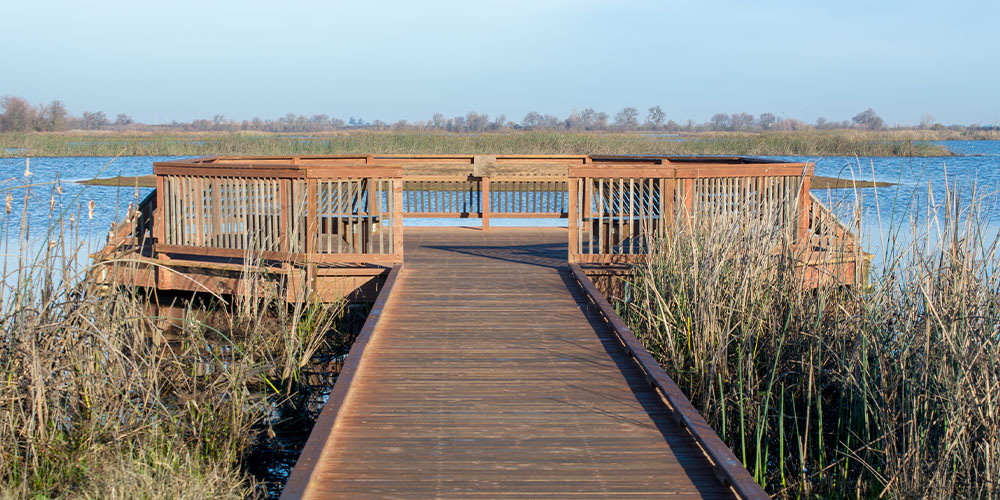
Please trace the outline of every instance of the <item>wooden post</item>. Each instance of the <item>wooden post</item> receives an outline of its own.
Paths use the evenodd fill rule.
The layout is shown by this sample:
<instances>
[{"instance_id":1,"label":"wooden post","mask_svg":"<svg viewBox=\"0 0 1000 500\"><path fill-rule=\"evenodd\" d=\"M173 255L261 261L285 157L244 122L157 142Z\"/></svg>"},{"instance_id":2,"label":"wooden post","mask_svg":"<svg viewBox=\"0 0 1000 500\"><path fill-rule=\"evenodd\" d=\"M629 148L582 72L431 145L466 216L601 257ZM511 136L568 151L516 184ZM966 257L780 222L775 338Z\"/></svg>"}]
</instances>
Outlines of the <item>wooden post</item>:
<instances>
[{"instance_id":1,"label":"wooden post","mask_svg":"<svg viewBox=\"0 0 1000 500\"><path fill-rule=\"evenodd\" d=\"M489 230L490 210L490 181L489 177L481 177L481 208L482 230Z\"/></svg>"},{"instance_id":2,"label":"wooden post","mask_svg":"<svg viewBox=\"0 0 1000 500\"><path fill-rule=\"evenodd\" d=\"M661 231L661 237L672 225L675 211L674 200L676 189L676 177L660 180L660 199L661 207L660 209L662 222L659 227Z\"/></svg>"},{"instance_id":3,"label":"wooden post","mask_svg":"<svg viewBox=\"0 0 1000 500\"><path fill-rule=\"evenodd\" d=\"M568 228L569 232L568 247L568 263L574 263L577 261L576 256L578 251L579 239L578 231L581 223L578 204L578 185L579 179L575 178L569 178L567 183L568 187Z\"/></svg>"},{"instance_id":4,"label":"wooden post","mask_svg":"<svg viewBox=\"0 0 1000 500\"><path fill-rule=\"evenodd\" d=\"M156 244L161 245L166 244L166 225L167 221L165 215L167 213L166 208L164 181L164 175L156 175L156 201L157 207L154 214L150 214L151 219L156 226L155 231Z\"/></svg>"},{"instance_id":5,"label":"wooden post","mask_svg":"<svg viewBox=\"0 0 1000 500\"><path fill-rule=\"evenodd\" d=\"M203 240L203 201L204 195L202 182L203 178L200 176L196 176L192 178L192 190L195 197L195 228L196 232L193 244L199 246L203 246Z\"/></svg>"},{"instance_id":6,"label":"wooden post","mask_svg":"<svg viewBox=\"0 0 1000 500\"><path fill-rule=\"evenodd\" d=\"M813 167L811 163L804 170L801 190L799 194L798 236L799 242L804 245L808 242L807 235L809 228L811 202L810 193L811 178L813 171Z\"/></svg>"},{"instance_id":7,"label":"wooden post","mask_svg":"<svg viewBox=\"0 0 1000 500\"><path fill-rule=\"evenodd\" d=\"M393 247L394 253L399 262L403 262L403 216L402 211L403 189L403 184L402 177L391 178L393 187L392 189L393 203L392 212L393 222Z\"/></svg>"},{"instance_id":8,"label":"wooden post","mask_svg":"<svg viewBox=\"0 0 1000 500\"><path fill-rule=\"evenodd\" d=\"M694 216L694 184L695 180L692 178L684 179L684 200L686 213L685 218L689 224Z\"/></svg>"},{"instance_id":9,"label":"wooden post","mask_svg":"<svg viewBox=\"0 0 1000 500\"><path fill-rule=\"evenodd\" d=\"M218 177L211 177L212 195L212 215L211 219L212 227L212 233L211 244L217 247L224 248L225 244L223 240L223 233L221 229L222 221L221 213L220 186L220 182Z\"/></svg>"},{"instance_id":10,"label":"wooden post","mask_svg":"<svg viewBox=\"0 0 1000 500\"><path fill-rule=\"evenodd\" d=\"M317 240L319 232L317 226L317 179L311 178L306 181L307 198L306 203L306 233L304 253L308 256L307 261L314 261L313 256L316 252Z\"/></svg>"},{"instance_id":11,"label":"wooden post","mask_svg":"<svg viewBox=\"0 0 1000 500\"><path fill-rule=\"evenodd\" d=\"M278 185L279 191L279 225L280 251L286 255L286 260L288 257L289 247L288 228L290 220L288 212L288 206L289 200L288 191L290 188L291 179L279 179Z\"/></svg>"}]
</instances>

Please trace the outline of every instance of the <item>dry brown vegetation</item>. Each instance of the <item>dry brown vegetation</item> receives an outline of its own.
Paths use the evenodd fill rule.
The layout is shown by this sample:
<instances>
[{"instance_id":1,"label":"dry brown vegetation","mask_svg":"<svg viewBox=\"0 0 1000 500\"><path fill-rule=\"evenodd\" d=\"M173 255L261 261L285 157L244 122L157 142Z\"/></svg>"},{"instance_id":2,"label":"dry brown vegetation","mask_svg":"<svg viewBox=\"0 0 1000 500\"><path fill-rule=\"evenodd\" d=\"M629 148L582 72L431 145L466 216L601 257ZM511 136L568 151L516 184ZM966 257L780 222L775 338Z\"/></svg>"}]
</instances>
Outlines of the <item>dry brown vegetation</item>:
<instances>
[{"instance_id":1,"label":"dry brown vegetation","mask_svg":"<svg viewBox=\"0 0 1000 500\"><path fill-rule=\"evenodd\" d=\"M767 491L781 498L997 498L1000 473L1000 405L995 394L1000 384L1000 282L996 274L998 240L983 231L977 203L961 206L950 196L931 220L907 227L916 236L912 244L885 257L885 267L861 287L806 289L776 255L794 253L774 228L752 221L714 219L709 226L681 227L660 243L649 263L637 270L622 308L638 335Z\"/></svg>"},{"instance_id":2,"label":"dry brown vegetation","mask_svg":"<svg viewBox=\"0 0 1000 500\"><path fill-rule=\"evenodd\" d=\"M809 130L790 132L745 133L741 132L694 134L672 137L654 134L628 133L535 131L517 131L474 133L454 133L418 131L361 131L300 135L251 132L83 134L21 133L0 133L0 156L114 156L123 150L126 156L189 155L230 155L387 154L580 154L603 155L639 154L709 155L894 156L950 156L948 149L920 139L933 131L924 131L917 135L910 132L844 130Z\"/></svg>"},{"instance_id":3,"label":"dry brown vegetation","mask_svg":"<svg viewBox=\"0 0 1000 500\"><path fill-rule=\"evenodd\" d=\"M169 343L154 341L164 322L144 295L104 282L99 267L78 266L73 244L57 235L52 245L5 271L0 308L0 498L243 498L263 495L263 485L247 471L245 461L253 445L279 416L277 409L303 387L302 372L318 349L328 343L348 343L348 339L330 335L342 305L322 306L305 301L289 306L277 290L263 297L237 296L225 302L218 296L190 306ZM130 266L112 255L105 266ZM263 284L249 266L249 282ZM212 321L202 321L208 312Z\"/></svg>"}]
</instances>

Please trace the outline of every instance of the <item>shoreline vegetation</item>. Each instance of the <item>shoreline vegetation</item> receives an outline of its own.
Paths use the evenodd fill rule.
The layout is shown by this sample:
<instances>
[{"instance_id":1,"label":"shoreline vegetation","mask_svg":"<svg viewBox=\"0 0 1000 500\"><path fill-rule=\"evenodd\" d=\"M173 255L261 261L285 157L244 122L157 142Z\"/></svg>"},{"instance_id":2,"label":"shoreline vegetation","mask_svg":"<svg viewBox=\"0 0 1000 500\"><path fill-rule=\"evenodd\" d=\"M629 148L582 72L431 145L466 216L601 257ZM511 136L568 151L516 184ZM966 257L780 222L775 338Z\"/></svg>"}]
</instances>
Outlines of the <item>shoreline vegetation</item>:
<instances>
[{"instance_id":1,"label":"shoreline vegetation","mask_svg":"<svg viewBox=\"0 0 1000 500\"><path fill-rule=\"evenodd\" d=\"M811 189L846 189L880 187L889 187L895 185L895 183L880 181L857 181L849 179L823 176L813 176L811 182ZM110 178L100 178L78 181L78 183L91 186L117 187L122 188L127 187L156 188L155 175L144 175L142 176L118 176Z\"/></svg>"},{"instance_id":2,"label":"shoreline vegetation","mask_svg":"<svg viewBox=\"0 0 1000 500\"><path fill-rule=\"evenodd\" d=\"M115 254L98 254L98 265L78 257L81 213L63 219L54 207L63 205L61 188L52 185L51 227L57 228L48 247L35 251L26 242L26 233L10 234L11 221L28 216L24 213L0 212L0 235L17 258L6 260L0 288L0 397L0 498L142 498L203 499L277 498L290 467L321 408L366 313L343 302L325 305L306 299L288 305L283 290L265 278L252 262L247 268L247 292L226 300L217 296L164 296L120 288L111 277L131 272L134 262ZM30 187L22 188L25 199L33 195Z\"/></svg>"},{"instance_id":3,"label":"shoreline vegetation","mask_svg":"<svg viewBox=\"0 0 1000 500\"><path fill-rule=\"evenodd\" d=\"M942 201L927 208L927 220L893 223L888 232L913 234L912 244L889 245L882 269L872 271L862 286L806 288L780 254L795 261L811 257L787 245L780 231L756 218L721 217L674 229L652 247L649 260L638 266L615 302L639 338L753 476L773 498L999 498L996 480L1000 475L1000 411L995 392L1000 380L1000 367L997 363L1000 281L994 271L1000 263L995 251L1000 241L986 224L983 210L994 202L975 195L959 202L956 193L948 192ZM848 226L869 227L855 220Z\"/></svg>"},{"instance_id":4,"label":"shoreline vegetation","mask_svg":"<svg viewBox=\"0 0 1000 500\"><path fill-rule=\"evenodd\" d=\"M608 155L643 154L703 155L812 156L911 157L941 157L954 155L945 147L927 141L995 139L995 133L976 134L927 130L890 130L876 131L844 129L840 130L809 130L781 132L707 132L670 134L650 131L614 132L513 131L490 132L384 131L359 130L317 133L219 132L117 132L113 131L9 132L0 133L0 157L136 156L275 155L302 154L365 154L375 151L387 154L467 154L471 152L487 152L493 154L585 154Z\"/></svg>"}]
</instances>

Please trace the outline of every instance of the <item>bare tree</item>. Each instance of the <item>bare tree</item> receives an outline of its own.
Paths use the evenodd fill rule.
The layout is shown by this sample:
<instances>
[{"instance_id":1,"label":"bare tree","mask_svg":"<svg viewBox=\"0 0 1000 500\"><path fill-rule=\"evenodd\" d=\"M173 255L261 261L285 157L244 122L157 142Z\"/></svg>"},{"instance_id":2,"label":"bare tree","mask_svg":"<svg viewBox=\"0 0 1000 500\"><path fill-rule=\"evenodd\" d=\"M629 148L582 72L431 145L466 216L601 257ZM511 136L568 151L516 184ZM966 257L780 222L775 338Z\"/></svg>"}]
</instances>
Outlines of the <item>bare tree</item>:
<instances>
[{"instance_id":1,"label":"bare tree","mask_svg":"<svg viewBox=\"0 0 1000 500\"><path fill-rule=\"evenodd\" d=\"M128 114L121 113L116 116L116 121L115 119L114 125L120 127L125 127L130 125L134 123L134 121Z\"/></svg>"},{"instance_id":2,"label":"bare tree","mask_svg":"<svg viewBox=\"0 0 1000 500\"><path fill-rule=\"evenodd\" d=\"M638 126L638 110L634 107L625 107L615 115L615 126L620 129L625 130L635 130Z\"/></svg>"},{"instance_id":3,"label":"bare tree","mask_svg":"<svg viewBox=\"0 0 1000 500\"><path fill-rule=\"evenodd\" d=\"M49 105L42 108L39 118L42 123L42 130L54 131L64 130L69 127L70 116L63 103L58 100L54 100Z\"/></svg>"},{"instance_id":4,"label":"bare tree","mask_svg":"<svg viewBox=\"0 0 1000 500\"><path fill-rule=\"evenodd\" d=\"M82 113L82 124L84 129L93 130L99 130L105 128L108 124L108 120L104 112L100 111L96 112L88 112L86 111Z\"/></svg>"},{"instance_id":5,"label":"bare tree","mask_svg":"<svg viewBox=\"0 0 1000 500\"><path fill-rule=\"evenodd\" d=\"M920 118L920 128L927 129L932 127L936 123L936 119L933 115L929 113L924 113Z\"/></svg>"},{"instance_id":6,"label":"bare tree","mask_svg":"<svg viewBox=\"0 0 1000 500\"><path fill-rule=\"evenodd\" d=\"M521 127L528 129L533 129L537 128L541 126L543 120L543 116L536 111L530 111L524 118L521 123Z\"/></svg>"},{"instance_id":7,"label":"bare tree","mask_svg":"<svg viewBox=\"0 0 1000 500\"><path fill-rule=\"evenodd\" d=\"M730 115L723 113L717 113L711 117L709 124L711 129L719 131L724 130L732 130L732 121Z\"/></svg>"},{"instance_id":8,"label":"bare tree","mask_svg":"<svg viewBox=\"0 0 1000 500\"><path fill-rule=\"evenodd\" d=\"M471 110L466 116L465 119L466 128L471 131L481 132L486 130L489 125L489 118L488 114L479 114Z\"/></svg>"},{"instance_id":9,"label":"bare tree","mask_svg":"<svg viewBox=\"0 0 1000 500\"><path fill-rule=\"evenodd\" d=\"M489 126L489 130L494 131L503 130L506 126L506 122L507 122L505 114L499 114L493 121Z\"/></svg>"},{"instance_id":10,"label":"bare tree","mask_svg":"<svg viewBox=\"0 0 1000 500\"><path fill-rule=\"evenodd\" d=\"M858 126L872 130L883 129L883 121L872 108L869 108L855 116L851 120Z\"/></svg>"},{"instance_id":11,"label":"bare tree","mask_svg":"<svg viewBox=\"0 0 1000 500\"><path fill-rule=\"evenodd\" d=\"M36 111L32 105L26 100L20 97L6 96L0 99L0 104L3 108L3 112L0 116L0 131L27 131L35 128L37 116Z\"/></svg>"},{"instance_id":12,"label":"bare tree","mask_svg":"<svg viewBox=\"0 0 1000 500\"><path fill-rule=\"evenodd\" d=\"M731 128L734 130L749 130L753 128L754 124L754 116L748 113L734 113L731 117Z\"/></svg>"},{"instance_id":13,"label":"bare tree","mask_svg":"<svg viewBox=\"0 0 1000 500\"><path fill-rule=\"evenodd\" d=\"M766 112L759 115L758 122L761 128L766 131L772 129L777 122L777 118L774 114L769 112Z\"/></svg>"},{"instance_id":14,"label":"bare tree","mask_svg":"<svg viewBox=\"0 0 1000 500\"><path fill-rule=\"evenodd\" d=\"M649 125L653 128L657 129L661 128L666 118L666 116L664 112L659 105L657 105L652 107L648 108L647 125Z\"/></svg>"}]
</instances>

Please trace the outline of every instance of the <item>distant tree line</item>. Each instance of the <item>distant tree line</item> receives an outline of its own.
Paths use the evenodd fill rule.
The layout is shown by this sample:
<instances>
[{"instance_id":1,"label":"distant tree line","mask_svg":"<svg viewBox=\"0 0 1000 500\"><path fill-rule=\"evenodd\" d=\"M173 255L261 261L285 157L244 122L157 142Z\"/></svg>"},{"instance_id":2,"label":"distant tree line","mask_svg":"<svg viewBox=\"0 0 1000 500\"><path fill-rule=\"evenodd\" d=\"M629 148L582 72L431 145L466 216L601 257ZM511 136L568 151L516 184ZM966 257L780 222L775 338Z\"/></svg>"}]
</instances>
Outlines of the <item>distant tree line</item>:
<instances>
[{"instance_id":1,"label":"distant tree line","mask_svg":"<svg viewBox=\"0 0 1000 500\"><path fill-rule=\"evenodd\" d=\"M211 119L197 119L189 122L149 125L135 122L128 114L118 114L112 122L103 111L85 111L79 116L72 116L60 100L35 106L19 96L0 97L0 131L17 131L112 130L241 131L257 131L287 133L307 133L357 129L372 130L422 130L467 133L521 130L572 131L653 131L670 133L716 131L758 132L763 131L790 131L810 129L856 129L877 130L886 129L883 119L871 108L855 115L851 120L831 121L821 117L811 124L795 118L783 117L767 112L756 115L748 113L716 113L705 124L687 120L683 124L672 120L659 105L649 107L644 115L635 107L624 107L613 116L590 108L572 111L565 119L531 110L519 122L508 120L504 114L493 117L472 111L464 115L449 117L437 112L427 121L400 120L390 124L379 120L369 122L359 117L350 117L347 121L321 113L309 116L290 113L276 120L256 118L250 120L234 121L218 113ZM995 129L995 125L982 127L977 124L968 126L954 125L946 127L936 122L933 116L925 113L916 127L896 126L892 128L914 128L940 130Z\"/></svg>"},{"instance_id":2,"label":"distant tree line","mask_svg":"<svg viewBox=\"0 0 1000 500\"><path fill-rule=\"evenodd\" d=\"M0 131L17 131L21 132L32 131L58 131L78 129L89 130L97 130L113 128L124 128L135 124L134 120L126 114L118 114L114 121L110 120L104 112L100 111L93 112L85 111L79 116L72 116L61 101L55 100L48 104L33 105L23 98L12 96L6 96L0 99Z\"/></svg>"}]
</instances>

